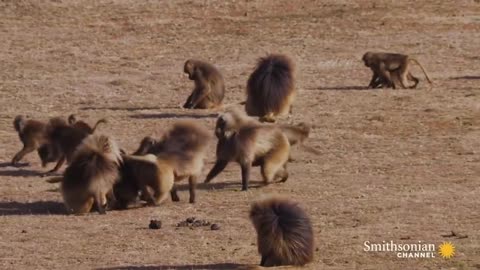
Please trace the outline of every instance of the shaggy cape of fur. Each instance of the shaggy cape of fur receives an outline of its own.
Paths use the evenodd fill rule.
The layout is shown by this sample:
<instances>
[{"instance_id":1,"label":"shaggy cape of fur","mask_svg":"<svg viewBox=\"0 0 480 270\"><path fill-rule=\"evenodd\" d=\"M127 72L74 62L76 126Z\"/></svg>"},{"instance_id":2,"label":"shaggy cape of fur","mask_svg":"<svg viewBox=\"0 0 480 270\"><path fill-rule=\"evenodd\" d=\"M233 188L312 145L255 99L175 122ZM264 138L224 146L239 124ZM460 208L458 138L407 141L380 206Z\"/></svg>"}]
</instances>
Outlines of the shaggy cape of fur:
<instances>
[{"instance_id":1,"label":"shaggy cape of fur","mask_svg":"<svg viewBox=\"0 0 480 270\"><path fill-rule=\"evenodd\" d=\"M95 203L106 203L105 195L112 190L114 184L119 178L119 172L118 168L121 162L120 152L115 142L110 137L99 135L90 135L82 141L73 155L72 161L65 171L61 188L65 203L68 211L79 214L89 212L96 196L100 196L103 201Z\"/></svg>"},{"instance_id":2,"label":"shaggy cape of fur","mask_svg":"<svg viewBox=\"0 0 480 270\"><path fill-rule=\"evenodd\" d=\"M189 172L199 173L203 167L203 161L211 137L208 130L204 127L192 121L178 121L166 132L160 140L156 141L149 138L144 138L140 147L133 155L144 155L148 153L153 154L162 159L169 159L174 165L177 176L188 174L191 174ZM143 144L149 141L148 145Z\"/></svg>"},{"instance_id":3,"label":"shaggy cape of fur","mask_svg":"<svg viewBox=\"0 0 480 270\"><path fill-rule=\"evenodd\" d=\"M272 197L257 202L252 205L250 212L250 218L257 232L258 250L262 257L261 266L298 265L303 265L313 260L313 241L314 237L311 223L307 215L296 203L284 198Z\"/></svg>"},{"instance_id":4,"label":"shaggy cape of fur","mask_svg":"<svg viewBox=\"0 0 480 270\"><path fill-rule=\"evenodd\" d=\"M288 113L295 89L294 87L293 66L289 58L283 55L277 55L273 54L260 59L255 70L250 76L247 83L247 99L245 108L248 115L262 117L269 114L279 115Z\"/></svg>"}]
</instances>

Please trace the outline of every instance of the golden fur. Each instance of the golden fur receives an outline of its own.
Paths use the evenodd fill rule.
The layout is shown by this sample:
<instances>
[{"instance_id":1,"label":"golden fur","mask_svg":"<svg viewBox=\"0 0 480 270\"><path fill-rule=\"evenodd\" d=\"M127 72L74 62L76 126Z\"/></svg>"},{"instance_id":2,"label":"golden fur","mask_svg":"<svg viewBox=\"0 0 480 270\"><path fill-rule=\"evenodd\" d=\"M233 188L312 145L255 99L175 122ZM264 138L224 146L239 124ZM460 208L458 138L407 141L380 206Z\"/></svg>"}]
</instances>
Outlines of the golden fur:
<instances>
[{"instance_id":1,"label":"golden fur","mask_svg":"<svg viewBox=\"0 0 480 270\"><path fill-rule=\"evenodd\" d=\"M266 185L278 176L284 183L288 178L288 173L286 169L286 164L288 160L290 151L290 145L287 137L277 126L262 124L238 110L229 110L218 118L216 125L215 132L218 139L216 154L217 160L214 166L209 172L205 181L207 183L217 176L226 166L231 161L237 162L241 166L242 172L242 190L247 190L248 186L250 170L251 166L261 166L262 179Z\"/></svg>"},{"instance_id":2,"label":"golden fur","mask_svg":"<svg viewBox=\"0 0 480 270\"><path fill-rule=\"evenodd\" d=\"M137 199L139 190L145 196L148 204L151 205L157 205L163 202L168 196L173 187L175 178L172 164L167 160L158 159L154 154L148 154L143 156L123 155L123 163L121 167L121 179L114 187L114 192L118 208L123 209L127 208L129 204L133 202ZM149 187L154 193L150 194Z\"/></svg>"},{"instance_id":3,"label":"golden fur","mask_svg":"<svg viewBox=\"0 0 480 270\"><path fill-rule=\"evenodd\" d=\"M71 162L64 173L61 188L62 193L68 213L80 214L89 213L94 202L99 213L104 214L107 201L107 194L111 193L113 186L119 179L119 167L122 160L119 149L114 140L107 136L94 134L85 138L75 151L72 156Z\"/></svg>"},{"instance_id":4,"label":"golden fur","mask_svg":"<svg viewBox=\"0 0 480 270\"><path fill-rule=\"evenodd\" d=\"M175 174L175 181L180 181L188 177L189 181L190 203L195 203L195 188L197 179L201 173L204 165L204 161L210 140L210 135L207 129L199 124L192 121L178 121L171 126L165 133L160 140L155 140L149 137L144 138L138 150L134 152L134 155L144 155L148 153L156 155L159 160L167 161L173 166ZM172 187L172 199L175 201L179 200L175 185Z\"/></svg>"},{"instance_id":5,"label":"golden fur","mask_svg":"<svg viewBox=\"0 0 480 270\"><path fill-rule=\"evenodd\" d=\"M363 55L362 60L365 65L371 69L373 73L372 78L367 88L376 88L380 86L396 88L397 80L402 88L415 88L419 82L418 78L414 77L409 71L410 63L412 62L417 64L421 68L429 83L432 83L427 73L421 64L417 60L412 58L407 55L395 53L367 52ZM415 85L407 86L407 80L413 81Z\"/></svg>"}]
</instances>

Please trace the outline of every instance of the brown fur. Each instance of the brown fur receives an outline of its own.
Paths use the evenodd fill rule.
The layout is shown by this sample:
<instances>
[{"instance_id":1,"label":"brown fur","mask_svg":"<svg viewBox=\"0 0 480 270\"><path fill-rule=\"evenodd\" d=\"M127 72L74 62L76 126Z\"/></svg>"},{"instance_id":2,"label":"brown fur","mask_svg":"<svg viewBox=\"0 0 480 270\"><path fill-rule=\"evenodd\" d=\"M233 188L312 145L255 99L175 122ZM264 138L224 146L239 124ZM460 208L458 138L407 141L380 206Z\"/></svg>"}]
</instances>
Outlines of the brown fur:
<instances>
[{"instance_id":1,"label":"brown fur","mask_svg":"<svg viewBox=\"0 0 480 270\"><path fill-rule=\"evenodd\" d=\"M278 127L271 125L267 125L261 124L237 110L230 110L218 118L216 124L215 133L218 139L216 152L217 158L215 165L210 171L205 179L205 183L209 182L219 174L227 165L230 161L234 161L241 165L242 177L242 190L247 190L250 174L251 166L261 166L261 171L264 183L267 184L279 176L284 183L288 178L288 173L286 167L290 151L290 145L286 136Z\"/></svg>"},{"instance_id":2,"label":"brown fur","mask_svg":"<svg viewBox=\"0 0 480 270\"><path fill-rule=\"evenodd\" d=\"M119 179L119 167L122 160L119 149L114 140L109 137L101 135L90 135L82 141L72 156L71 162L64 173L61 190L68 213L83 214L90 212L94 202L100 214L105 214L105 207L107 203L107 194L111 194L113 186Z\"/></svg>"},{"instance_id":3,"label":"brown fur","mask_svg":"<svg viewBox=\"0 0 480 270\"><path fill-rule=\"evenodd\" d=\"M381 76L377 76L377 77L374 81L374 82L368 87L373 89L382 88L390 88L389 83L386 79ZM390 73L390 79L392 80L393 84L397 85L400 84L400 75L398 71L395 71ZM413 81L417 83L418 81L419 80L415 77L409 72L407 76Z\"/></svg>"},{"instance_id":4,"label":"brown fur","mask_svg":"<svg viewBox=\"0 0 480 270\"><path fill-rule=\"evenodd\" d=\"M247 84L247 98L245 108L248 115L260 117L261 121L274 122L276 116L281 115L289 114L295 95L294 76L293 74L294 70L292 62L287 56L278 54L271 54L264 58L260 58L256 68L249 78Z\"/></svg>"},{"instance_id":5,"label":"brown fur","mask_svg":"<svg viewBox=\"0 0 480 270\"><path fill-rule=\"evenodd\" d=\"M166 132L160 140L154 140L148 137L144 138L138 150L133 153L136 155L144 155L148 153L156 155L159 160L167 161L174 167L175 175L175 181L180 181L186 178L189 178L190 203L195 203L195 191L197 179L201 173L204 165L204 160L210 139L209 132L203 126L192 121L178 121ZM179 201L175 185L172 189L172 200Z\"/></svg>"},{"instance_id":6,"label":"brown fur","mask_svg":"<svg viewBox=\"0 0 480 270\"><path fill-rule=\"evenodd\" d=\"M43 144L37 151L42 163L42 167L47 167L48 163L57 162L62 156L60 149L53 144Z\"/></svg>"},{"instance_id":7,"label":"brown fur","mask_svg":"<svg viewBox=\"0 0 480 270\"><path fill-rule=\"evenodd\" d=\"M223 75L212 65L202 61L190 59L184 63L184 72L188 74L190 80L194 80L195 87L183 106L184 108L193 109L208 109L220 107L224 97L225 89Z\"/></svg>"},{"instance_id":8,"label":"brown fur","mask_svg":"<svg viewBox=\"0 0 480 270\"><path fill-rule=\"evenodd\" d=\"M63 119L59 118L52 118L49 122L47 126L47 134L49 141L56 150L60 152L61 156L56 165L50 172L54 172L58 170L63 164L66 160L69 164L76 147L90 134L83 129L72 126L68 124Z\"/></svg>"},{"instance_id":9,"label":"brown fur","mask_svg":"<svg viewBox=\"0 0 480 270\"><path fill-rule=\"evenodd\" d=\"M250 218L254 226L257 233L257 240L258 250L262 257L260 265L265 267L287 265L292 265L303 266L313 260L314 238L312 226L308 215L294 202L290 200L278 197L272 197L255 202L250 209Z\"/></svg>"},{"instance_id":10,"label":"brown fur","mask_svg":"<svg viewBox=\"0 0 480 270\"><path fill-rule=\"evenodd\" d=\"M279 126L282 131L287 137L291 146L295 145L298 143L303 143L309 136L311 130L311 126L303 122L295 125L284 124Z\"/></svg>"},{"instance_id":11,"label":"brown fur","mask_svg":"<svg viewBox=\"0 0 480 270\"><path fill-rule=\"evenodd\" d=\"M93 127L93 128L88 124L85 122L81 120L77 120L76 116L73 114L71 114L68 118L68 124L79 129L83 130L89 134L93 134L98 126L98 125L102 123L105 124L107 123L107 120L103 118L97 121Z\"/></svg>"},{"instance_id":12,"label":"brown fur","mask_svg":"<svg viewBox=\"0 0 480 270\"><path fill-rule=\"evenodd\" d=\"M157 142L155 139L149 136L147 136L143 138L138 149L132 154L134 155L145 155L150 152L149 151Z\"/></svg>"},{"instance_id":13,"label":"brown fur","mask_svg":"<svg viewBox=\"0 0 480 270\"><path fill-rule=\"evenodd\" d=\"M39 149L44 145L48 144L48 137L46 131L46 124L37 120L27 119L23 116L19 115L15 117L13 123L14 129L15 129L23 145L23 147L20 151L16 153L11 162L13 166L20 161L25 155L29 153Z\"/></svg>"},{"instance_id":14,"label":"brown fur","mask_svg":"<svg viewBox=\"0 0 480 270\"><path fill-rule=\"evenodd\" d=\"M62 158L61 149L52 144L45 144L38 149L38 154L42 162L42 167L46 167L47 164L53 162L58 162ZM71 114L68 118L68 123L69 125L85 132L88 134L93 134L100 123L107 123L106 119L101 119L97 121L93 128L85 122L77 119L75 115Z\"/></svg>"},{"instance_id":15,"label":"brown fur","mask_svg":"<svg viewBox=\"0 0 480 270\"><path fill-rule=\"evenodd\" d=\"M291 125L287 124L279 125L279 127L285 135L286 135L291 146L298 144L304 148L304 149L317 154L319 153L316 150L311 147L304 145L303 143L309 136L311 130L311 126L303 122L295 125ZM293 159L290 154L289 158L289 162L295 160Z\"/></svg>"},{"instance_id":16,"label":"brown fur","mask_svg":"<svg viewBox=\"0 0 480 270\"><path fill-rule=\"evenodd\" d=\"M123 155L123 162L121 168L121 172L122 176L120 181L114 185L114 190L115 198L118 204L116 208L126 209L130 203L134 202L137 199L139 191L145 196L148 204L151 205L157 205L163 202L168 196L174 184L174 173L172 164L169 163L169 160L164 160L158 159L154 154L148 154L144 156ZM150 193L149 188L153 191L153 194Z\"/></svg>"},{"instance_id":17,"label":"brown fur","mask_svg":"<svg viewBox=\"0 0 480 270\"><path fill-rule=\"evenodd\" d=\"M415 88L419 82L418 78L414 77L409 71L410 62L413 62L420 66L426 77L429 83L432 83L425 70L421 64L417 60L412 58L407 55L391 53L384 53L368 52L363 55L362 60L366 66L372 70L373 74L370 82L368 88L389 87L396 89L397 80L402 88ZM407 86L407 79L415 83L411 86Z\"/></svg>"}]
</instances>

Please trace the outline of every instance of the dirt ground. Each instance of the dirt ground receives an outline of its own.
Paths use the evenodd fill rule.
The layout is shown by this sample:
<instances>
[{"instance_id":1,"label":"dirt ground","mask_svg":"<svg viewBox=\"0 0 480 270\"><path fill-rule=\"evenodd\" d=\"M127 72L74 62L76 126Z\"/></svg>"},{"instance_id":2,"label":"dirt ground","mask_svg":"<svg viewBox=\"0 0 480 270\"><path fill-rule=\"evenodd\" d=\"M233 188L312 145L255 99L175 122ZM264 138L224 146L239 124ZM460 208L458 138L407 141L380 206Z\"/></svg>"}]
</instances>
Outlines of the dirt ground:
<instances>
[{"instance_id":1,"label":"dirt ground","mask_svg":"<svg viewBox=\"0 0 480 270\"><path fill-rule=\"evenodd\" d=\"M383 0L331 1L269 0L230 1L212 0L199 1L69 0L1 0L0 5L0 225L0 269L247 269L259 263L254 230L248 218L250 203L264 194L285 194L299 202L311 216L315 233L315 260L303 269L480 269L480 4L478 0L442 1L403 1ZM42 168L36 153L29 154L18 168L8 163L21 146L11 122L18 113L42 120L74 113L91 124L103 116L110 121L98 131L114 136L123 148L132 152L144 135L158 135L170 124L180 119L195 119L212 130L217 112L185 110L180 108L193 85L182 71L185 59L198 58L213 62L223 73L227 84L226 104L244 100L246 81L258 58L272 52L286 53L295 61L298 94L292 117L281 122L307 122L315 125L308 143L320 151L317 155L295 148L292 153L296 160L289 164L290 178L286 183L260 187L260 173L254 169L252 188L247 192L240 192L240 173L237 165L232 164L208 186L199 185L198 203L189 205L186 183L182 183L179 204L169 201L161 206L109 212L105 215L67 216L56 184L48 183L37 174L51 168ZM430 88L418 66L412 69L421 82L416 90L365 90L371 74L359 59L367 50L403 52L412 55L421 62L435 83ZM390 252L364 252L364 241L439 244L448 240L456 246L456 253L452 259L403 259ZM220 224L221 230L176 228L175 224L192 216ZM213 164L215 142L212 142L203 178ZM149 219L160 219L164 224L160 230L148 230ZM452 231L469 237L444 237Z\"/></svg>"}]
</instances>

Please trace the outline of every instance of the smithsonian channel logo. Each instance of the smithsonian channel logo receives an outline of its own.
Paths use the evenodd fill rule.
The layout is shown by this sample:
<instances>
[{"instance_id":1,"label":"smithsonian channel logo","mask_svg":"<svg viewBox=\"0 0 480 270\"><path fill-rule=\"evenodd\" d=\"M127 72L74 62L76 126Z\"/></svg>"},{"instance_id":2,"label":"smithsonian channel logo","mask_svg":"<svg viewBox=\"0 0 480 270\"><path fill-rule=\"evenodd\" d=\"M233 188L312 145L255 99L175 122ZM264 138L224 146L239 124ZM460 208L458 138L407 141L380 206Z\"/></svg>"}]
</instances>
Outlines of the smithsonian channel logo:
<instances>
[{"instance_id":1,"label":"smithsonian channel logo","mask_svg":"<svg viewBox=\"0 0 480 270\"><path fill-rule=\"evenodd\" d=\"M393 241L383 241L380 243L372 243L369 241L365 241L363 245L363 250L366 252L389 252L394 253L396 257L408 259L409 258L436 258L437 256L446 259L452 258L455 254L455 246L450 242L444 242L437 247L435 244L430 243L426 243L419 241L416 243L396 243Z\"/></svg>"}]
</instances>

